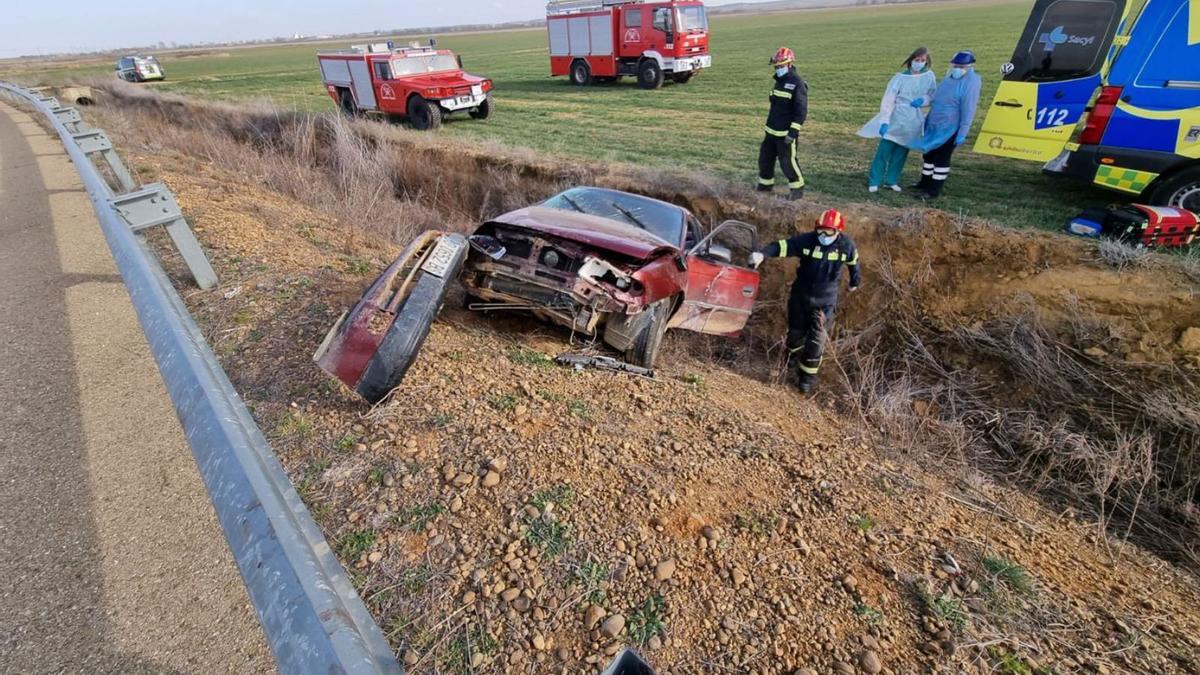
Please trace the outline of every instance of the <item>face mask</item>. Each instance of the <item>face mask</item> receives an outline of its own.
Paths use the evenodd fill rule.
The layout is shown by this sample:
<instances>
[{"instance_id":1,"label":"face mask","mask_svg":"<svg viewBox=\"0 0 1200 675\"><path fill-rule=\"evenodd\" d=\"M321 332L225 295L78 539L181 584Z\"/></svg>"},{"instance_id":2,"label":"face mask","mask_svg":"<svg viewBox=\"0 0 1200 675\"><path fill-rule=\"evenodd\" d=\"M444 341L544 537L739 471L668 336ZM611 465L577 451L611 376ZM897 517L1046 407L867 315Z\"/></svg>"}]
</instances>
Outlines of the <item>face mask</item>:
<instances>
[{"instance_id":1,"label":"face mask","mask_svg":"<svg viewBox=\"0 0 1200 675\"><path fill-rule=\"evenodd\" d=\"M834 243L837 238L837 234L833 235L818 235L819 243L823 246L828 246Z\"/></svg>"},{"instance_id":2,"label":"face mask","mask_svg":"<svg viewBox=\"0 0 1200 675\"><path fill-rule=\"evenodd\" d=\"M915 61L911 63L911 71L914 73L920 73L924 71L927 66L926 62L920 61Z\"/></svg>"},{"instance_id":3,"label":"face mask","mask_svg":"<svg viewBox=\"0 0 1200 675\"><path fill-rule=\"evenodd\" d=\"M785 76L789 72L790 68L786 66L781 67L776 67L775 72L776 76L781 78Z\"/></svg>"},{"instance_id":4,"label":"face mask","mask_svg":"<svg viewBox=\"0 0 1200 675\"><path fill-rule=\"evenodd\" d=\"M950 72L950 76L955 79L960 79L964 77L967 72L967 68L955 67Z\"/></svg>"}]
</instances>

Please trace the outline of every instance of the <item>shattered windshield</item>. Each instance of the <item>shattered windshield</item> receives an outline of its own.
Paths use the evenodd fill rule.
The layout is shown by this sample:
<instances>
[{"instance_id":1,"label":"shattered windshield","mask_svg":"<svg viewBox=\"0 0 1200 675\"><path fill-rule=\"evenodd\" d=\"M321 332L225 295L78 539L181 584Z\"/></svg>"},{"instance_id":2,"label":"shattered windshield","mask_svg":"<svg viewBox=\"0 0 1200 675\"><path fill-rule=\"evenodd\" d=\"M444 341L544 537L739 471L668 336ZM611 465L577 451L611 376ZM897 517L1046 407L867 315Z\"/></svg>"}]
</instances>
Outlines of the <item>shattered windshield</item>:
<instances>
[{"instance_id":1,"label":"shattered windshield","mask_svg":"<svg viewBox=\"0 0 1200 675\"><path fill-rule=\"evenodd\" d=\"M681 243L686 213L676 206L648 198L614 190L580 187L565 191L547 200L542 206L563 210L577 211L632 225L647 231L675 246Z\"/></svg>"}]
</instances>

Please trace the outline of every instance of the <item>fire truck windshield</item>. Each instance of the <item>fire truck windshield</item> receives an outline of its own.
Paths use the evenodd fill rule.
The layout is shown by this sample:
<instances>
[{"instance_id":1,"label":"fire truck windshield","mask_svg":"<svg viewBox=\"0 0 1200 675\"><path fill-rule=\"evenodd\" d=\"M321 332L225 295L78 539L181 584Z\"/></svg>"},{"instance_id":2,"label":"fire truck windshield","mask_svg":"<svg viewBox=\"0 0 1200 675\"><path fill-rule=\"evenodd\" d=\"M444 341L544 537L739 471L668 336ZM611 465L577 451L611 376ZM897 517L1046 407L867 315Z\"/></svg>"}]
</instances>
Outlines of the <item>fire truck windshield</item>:
<instances>
[{"instance_id":1,"label":"fire truck windshield","mask_svg":"<svg viewBox=\"0 0 1200 675\"><path fill-rule=\"evenodd\" d=\"M708 27L705 9L703 6L693 5L695 6L686 6L678 8L679 14L679 27L682 32L699 31L706 31Z\"/></svg>"},{"instance_id":2,"label":"fire truck windshield","mask_svg":"<svg viewBox=\"0 0 1200 675\"><path fill-rule=\"evenodd\" d=\"M458 69L457 59L453 55L443 54L412 56L395 59L393 63L394 77L398 77Z\"/></svg>"}]
</instances>

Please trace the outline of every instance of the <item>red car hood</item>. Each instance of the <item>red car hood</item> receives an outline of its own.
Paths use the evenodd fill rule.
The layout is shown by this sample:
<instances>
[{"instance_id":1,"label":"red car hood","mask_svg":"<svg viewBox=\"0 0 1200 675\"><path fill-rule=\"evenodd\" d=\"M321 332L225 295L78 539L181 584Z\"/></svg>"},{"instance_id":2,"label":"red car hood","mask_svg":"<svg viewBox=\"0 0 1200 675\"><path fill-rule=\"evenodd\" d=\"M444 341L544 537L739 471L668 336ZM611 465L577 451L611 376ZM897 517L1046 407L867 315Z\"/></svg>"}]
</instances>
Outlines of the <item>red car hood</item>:
<instances>
[{"instance_id":1,"label":"red car hood","mask_svg":"<svg viewBox=\"0 0 1200 675\"><path fill-rule=\"evenodd\" d=\"M410 86L429 88L434 87L449 87L468 86L484 82L485 78L478 77L461 71L443 71L424 74L401 76L400 79Z\"/></svg>"},{"instance_id":2,"label":"red car hood","mask_svg":"<svg viewBox=\"0 0 1200 675\"><path fill-rule=\"evenodd\" d=\"M532 206L502 215L493 221L581 243L599 249L610 251L639 260L646 260L659 253L678 252L678 246L670 243L647 231L632 225L593 215L539 206Z\"/></svg>"}]
</instances>

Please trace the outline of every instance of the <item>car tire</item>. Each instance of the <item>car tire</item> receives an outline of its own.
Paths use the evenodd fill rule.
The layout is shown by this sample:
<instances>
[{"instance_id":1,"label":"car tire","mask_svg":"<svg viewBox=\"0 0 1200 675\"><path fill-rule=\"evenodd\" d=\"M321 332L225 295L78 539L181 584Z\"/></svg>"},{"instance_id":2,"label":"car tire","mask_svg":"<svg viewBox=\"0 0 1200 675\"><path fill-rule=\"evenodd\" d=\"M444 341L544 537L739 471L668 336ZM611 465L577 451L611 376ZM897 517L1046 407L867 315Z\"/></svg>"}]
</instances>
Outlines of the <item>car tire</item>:
<instances>
[{"instance_id":1,"label":"car tire","mask_svg":"<svg viewBox=\"0 0 1200 675\"><path fill-rule=\"evenodd\" d=\"M672 76L672 81L677 84L685 84L689 82L693 77L695 73L693 72L686 72L682 73L674 73Z\"/></svg>"},{"instance_id":2,"label":"car tire","mask_svg":"<svg viewBox=\"0 0 1200 675\"><path fill-rule=\"evenodd\" d=\"M415 129L424 131L437 129L441 126L443 119L443 113L440 105L427 99L414 95L409 104L408 115L410 122Z\"/></svg>"},{"instance_id":3,"label":"car tire","mask_svg":"<svg viewBox=\"0 0 1200 675\"><path fill-rule=\"evenodd\" d=\"M454 261L448 273L441 277L423 271L419 272L406 299L397 311L395 317L378 349L368 364L355 388L356 392L371 404L378 403L400 384L408 370L417 357L433 323L442 309L450 287L455 284L466 257L466 246Z\"/></svg>"},{"instance_id":4,"label":"car tire","mask_svg":"<svg viewBox=\"0 0 1200 675\"><path fill-rule=\"evenodd\" d=\"M578 59L571 63L570 74L570 80L573 85L578 86L587 86L591 84L592 80L592 76L590 66L583 59Z\"/></svg>"},{"instance_id":5,"label":"car tire","mask_svg":"<svg viewBox=\"0 0 1200 675\"><path fill-rule=\"evenodd\" d=\"M655 303L643 311L647 314L640 330L634 337L632 345L625 352L625 361L631 364L649 369L654 368L661 345L662 340L675 303L675 298L666 298Z\"/></svg>"},{"instance_id":6,"label":"car tire","mask_svg":"<svg viewBox=\"0 0 1200 675\"><path fill-rule=\"evenodd\" d=\"M494 106L492 96L488 95L482 103L476 108L470 111L469 114L471 118L479 120L485 120L489 118L493 112Z\"/></svg>"},{"instance_id":7,"label":"car tire","mask_svg":"<svg viewBox=\"0 0 1200 675\"><path fill-rule=\"evenodd\" d=\"M657 89L661 87L664 81L664 73L657 61L648 58L639 63L637 74L639 87L646 89Z\"/></svg>"},{"instance_id":8,"label":"car tire","mask_svg":"<svg viewBox=\"0 0 1200 675\"><path fill-rule=\"evenodd\" d=\"M339 94L338 105L339 109L344 116L348 118L353 118L358 116L358 109L350 92L348 89L340 89Z\"/></svg>"},{"instance_id":9,"label":"car tire","mask_svg":"<svg viewBox=\"0 0 1200 675\"><path fill-rule=\"evenodd\" d=\"M1170 206L1184 209L1195 212L1200 212L1200 166L1191 166L1169 176L1160 183L1151 193L1148 200L1152 205Z\"/></svg>"}]
</instances>

